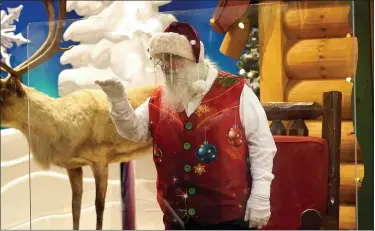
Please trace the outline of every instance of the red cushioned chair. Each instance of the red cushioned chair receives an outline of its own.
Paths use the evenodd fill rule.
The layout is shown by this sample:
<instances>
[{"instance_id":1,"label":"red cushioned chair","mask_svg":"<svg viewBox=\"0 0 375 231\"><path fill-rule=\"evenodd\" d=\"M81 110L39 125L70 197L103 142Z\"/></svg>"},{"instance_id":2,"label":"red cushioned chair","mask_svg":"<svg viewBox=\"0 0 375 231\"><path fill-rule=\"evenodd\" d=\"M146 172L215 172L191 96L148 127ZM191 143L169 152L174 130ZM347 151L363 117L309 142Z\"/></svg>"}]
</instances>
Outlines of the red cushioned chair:
<instances>
[{"instance_id":1,"label":"red cushioned chair","mask_svg":"<svg viewBox=\"0 0 375 231\"><path fill-rule=\"evenodd\" d=\"M338 229L339 219L339 193L340 177L339 173L341 126L341 103L342 97L340 92L325 92L323 96L323 106L316 103L262 103L269 121L273 121L270 127L273 134L278 150L274 160L273 172L275 176L271 186L271 217L267 226L262 228L275 230L286 229L290 230L303 229ZM322 137L310 137L304 120L318 119L322 118ZM287 132L281 120L290 120L294 121L289 130L289 136L286 136Z\"/></svg>"}]
</instances>

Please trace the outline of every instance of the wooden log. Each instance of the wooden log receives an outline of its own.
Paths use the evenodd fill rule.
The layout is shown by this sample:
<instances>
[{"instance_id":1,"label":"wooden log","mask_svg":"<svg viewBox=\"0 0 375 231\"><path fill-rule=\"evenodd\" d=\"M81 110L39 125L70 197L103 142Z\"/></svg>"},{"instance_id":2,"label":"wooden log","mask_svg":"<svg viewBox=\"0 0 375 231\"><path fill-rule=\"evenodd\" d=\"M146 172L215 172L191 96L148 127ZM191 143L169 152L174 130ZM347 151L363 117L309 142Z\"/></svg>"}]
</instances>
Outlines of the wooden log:
<instances>
[{"instance_id":1,"label":"wooden log","mask_svg":"<svg viewBox=\"0 0 375 231\"><path fill-rule=\"evenodd\" d=\"M338 91L334 92L324 92L323 97L323 101L322 138L326 140L328 144L329 159L328 178L327 214L326 215L327 219L324 221L324 225L325 229L338 229L339 225L339 197L340 183L339 185L340 177L340 161L341 123L342 93Z\"/></svg>"},{"instance_id":2,"label":"wooden log","mask_svg":"<svg viewBox=\"0 0 375 231\"><path fill-rule=\"evenodd\" d=\"M294 1L290 2L287 2L284 14L284 27L286 36L290 39L301 39L324 38L336 38L345 37L351 30L348 20L350 6L349 1Z\"/></svg>"},{"instance_id":3,"label":"wooden log","mask_svg":"<svg viewBox=\"0 0 375 231\"><path fill-rule=\"evenodd\" d=\"M310 81L302 80L290 80L287 85L285 92L285 101L290 102L301 102L305 101L310 102L316 102L322 105L322 96L323 92L330 91L338 91L342 92L343 96L342 107L342 119L351 119L352 115L351 110L351 96L352 88L353 84L348 82L345 80L308 80Z\"/></svg>"},{"instance_id":4,"label":"wooden log","mask_svg":"<svg viewBox=\"0 0 375 231\"><path fill-rule=\"evenodd\" d=\"M295 120L299 119L306 120L316 119L322 115L322 107L318 103L308 102L290 102L292 103L284 102L270 102L266 103L261 103L266 113L268 120L272 121L275 120Z\"/></svg>"},{"instance_id":5,"label":"wooden log","mask_svg":"<svg viewBox=\"0 0 375 231\"><path fill-rule=\"evenodd\" d=\"M363 164L358 164L357 166L354 164L341 164L340 167L340 175L341 173L340 182L340 203L351 204L355 204L356 200L357 200L356 195L356 187L359 191L361 186L361 183L357 182L355 178L360 178L362 179L364 175L364 168Z\"/></svg>"},{"instance_id":6,"label":"wooden log","mask_svg":"<svg viewBox=\"0 0 375 231\"><path fill-rule=\"evenodd\" d=\"M286 40L283 30L281 13L282 15L282 3L279 1L273 1L272 3L262 4L258 5L258 19L260 55L260 90L260 98L261 102L265 102L284 101L285 88L287 84L288 79L283 70L283 56L284 44Z\"/></svg>"},{"instance_id":7,"label":"wooden log","mask_svg":"<svg viewBox=\"0 0 375 231\"><path fill-rule=\"evenodd\" d=\"M286 50L285 66L284 68L289 79L303 80L312 79L344 79L348 77L354 77L355 73L358 56L358 49L357 39L355 38L342 38L320 39L302 40L290 45L290 48Z\"/></svg>"},{"instance_id":8,"label":"wooden log","mask_svg":"<svg viewBox=\"0 0 375 231\"><path fill-rule=\"evenodd\" d=\"M340 216L339 229L354 230L356 230L356 213L355 209L356 210L354 205L340 205Z\"/></svg>"},{"instance_id":9,"label":"wooden log","mask_svg":"<svg viewBox=\"0 0 375 231\"><path fill-rule=\"evenodd\" d=\"M352 121L348 120L344 121L342 121L341 128L341 137L340 158L340 162L343 163L353 163L355 159L356 152L355 151L355 141L356 143L355 135L352 135L348 136L347 133L354 130L353 123ZM308 126L309 132L309 136L316 137L321 137L321 121L317 120L307 120L309 121L305 121L307 128ZM361 163L362 161L362 157L359 146L357 143L357 161ZM288 128L290 126L288 125L284 125Z\"/></svg>"}]
</instances>

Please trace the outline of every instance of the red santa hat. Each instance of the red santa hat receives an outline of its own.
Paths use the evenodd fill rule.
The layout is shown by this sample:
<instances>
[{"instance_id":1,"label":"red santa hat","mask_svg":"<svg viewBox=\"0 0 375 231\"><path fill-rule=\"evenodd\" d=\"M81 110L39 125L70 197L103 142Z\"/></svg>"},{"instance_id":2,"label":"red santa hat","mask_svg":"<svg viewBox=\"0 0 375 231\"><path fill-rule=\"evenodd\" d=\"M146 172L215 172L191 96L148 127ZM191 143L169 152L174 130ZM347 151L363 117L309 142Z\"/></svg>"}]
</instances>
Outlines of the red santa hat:
<instances>
[{"instance_id":1,"label":"red santa hat","mask_svg":"<svg viewBox=\"0 0 375 231\"><path fill-rule=\"evenodd\" d=\"M180 22L174 21L161 33L156 34L150 39L149 44L149 52L152 58L154 55L166 53L177 55L184 58L194 61L198 63L204 60L204 48L203 44L200 40L199 36L196 30L189 24L185 22Z\"/></svg>"}]
</instances>

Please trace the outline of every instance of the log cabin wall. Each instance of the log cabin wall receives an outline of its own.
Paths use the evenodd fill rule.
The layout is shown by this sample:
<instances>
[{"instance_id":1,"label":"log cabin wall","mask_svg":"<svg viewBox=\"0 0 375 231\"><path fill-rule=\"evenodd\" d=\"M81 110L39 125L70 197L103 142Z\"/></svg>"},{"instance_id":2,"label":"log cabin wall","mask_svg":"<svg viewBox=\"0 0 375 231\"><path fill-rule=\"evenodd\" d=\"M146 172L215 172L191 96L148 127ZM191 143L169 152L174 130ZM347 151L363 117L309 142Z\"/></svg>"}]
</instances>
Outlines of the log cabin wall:
<instances>
[{"instance_id":1,"label":"log cabin wall","mask_svg":"<svg viewBox=\"0 0 375 231\"><path fill-rule=\"evenodd\" d=\"M355 207L356 196L355 169L355 137L347 133L354 130L352 120L351 101L352 83L346 81L346 77L353 77L356 70L357 54L357 39L347 35L352 31L349 24L350 1L271 1L263 1L264 4L259 5L258 20L260 48L260 98L262 102L273 102L277 101L294 102L317 102L322 104L322 96L324 91L342 91L341 159L340 172L341 176L340 195L340 229L349 229L356 228ZM321 118L314 120L306 121L310 136L321 137ZM357 177L363 177L363 164L359 163ZM358 161L361 162L361 156L358 149ZM291 125L283 121L286 128Z\"/></svg>"}]
</instances>

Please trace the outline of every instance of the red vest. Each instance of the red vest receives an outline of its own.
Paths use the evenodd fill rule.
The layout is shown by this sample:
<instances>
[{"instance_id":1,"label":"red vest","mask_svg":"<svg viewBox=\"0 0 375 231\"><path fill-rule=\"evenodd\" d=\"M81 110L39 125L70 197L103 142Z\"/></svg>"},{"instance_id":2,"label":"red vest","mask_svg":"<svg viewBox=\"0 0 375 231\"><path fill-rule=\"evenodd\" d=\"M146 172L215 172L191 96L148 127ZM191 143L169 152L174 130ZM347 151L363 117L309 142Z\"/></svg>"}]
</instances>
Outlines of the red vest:
<instances>
[{"instance_id":1,"label":"red vest","mask_svg":"<svg viewBox=\"0 0 375 231\"><path fill-rule=\"evenodd\" d=\"M239 112L240 96L245 83L243 79L236 78L237 82L224 88L217 79L202 101L198 109L189 117L183 112L174 114L164 109L161 104L161 88L156 89L150 99L149 108L150 126L154 144L154 151L153 156L157 172L157 200L164 214L164 221L166 225L176 221L169 208L170 208L185 222L192 218L196 223L203 225L214 224L235 219L243 219L250 191L248 182L250 175L247 165L248 159L248 149L245 134L241 124ZM169 203L170 207L166 206L165 202ZM220 72L219 76L225 74Z\"/></svg>"}]
</instances>

